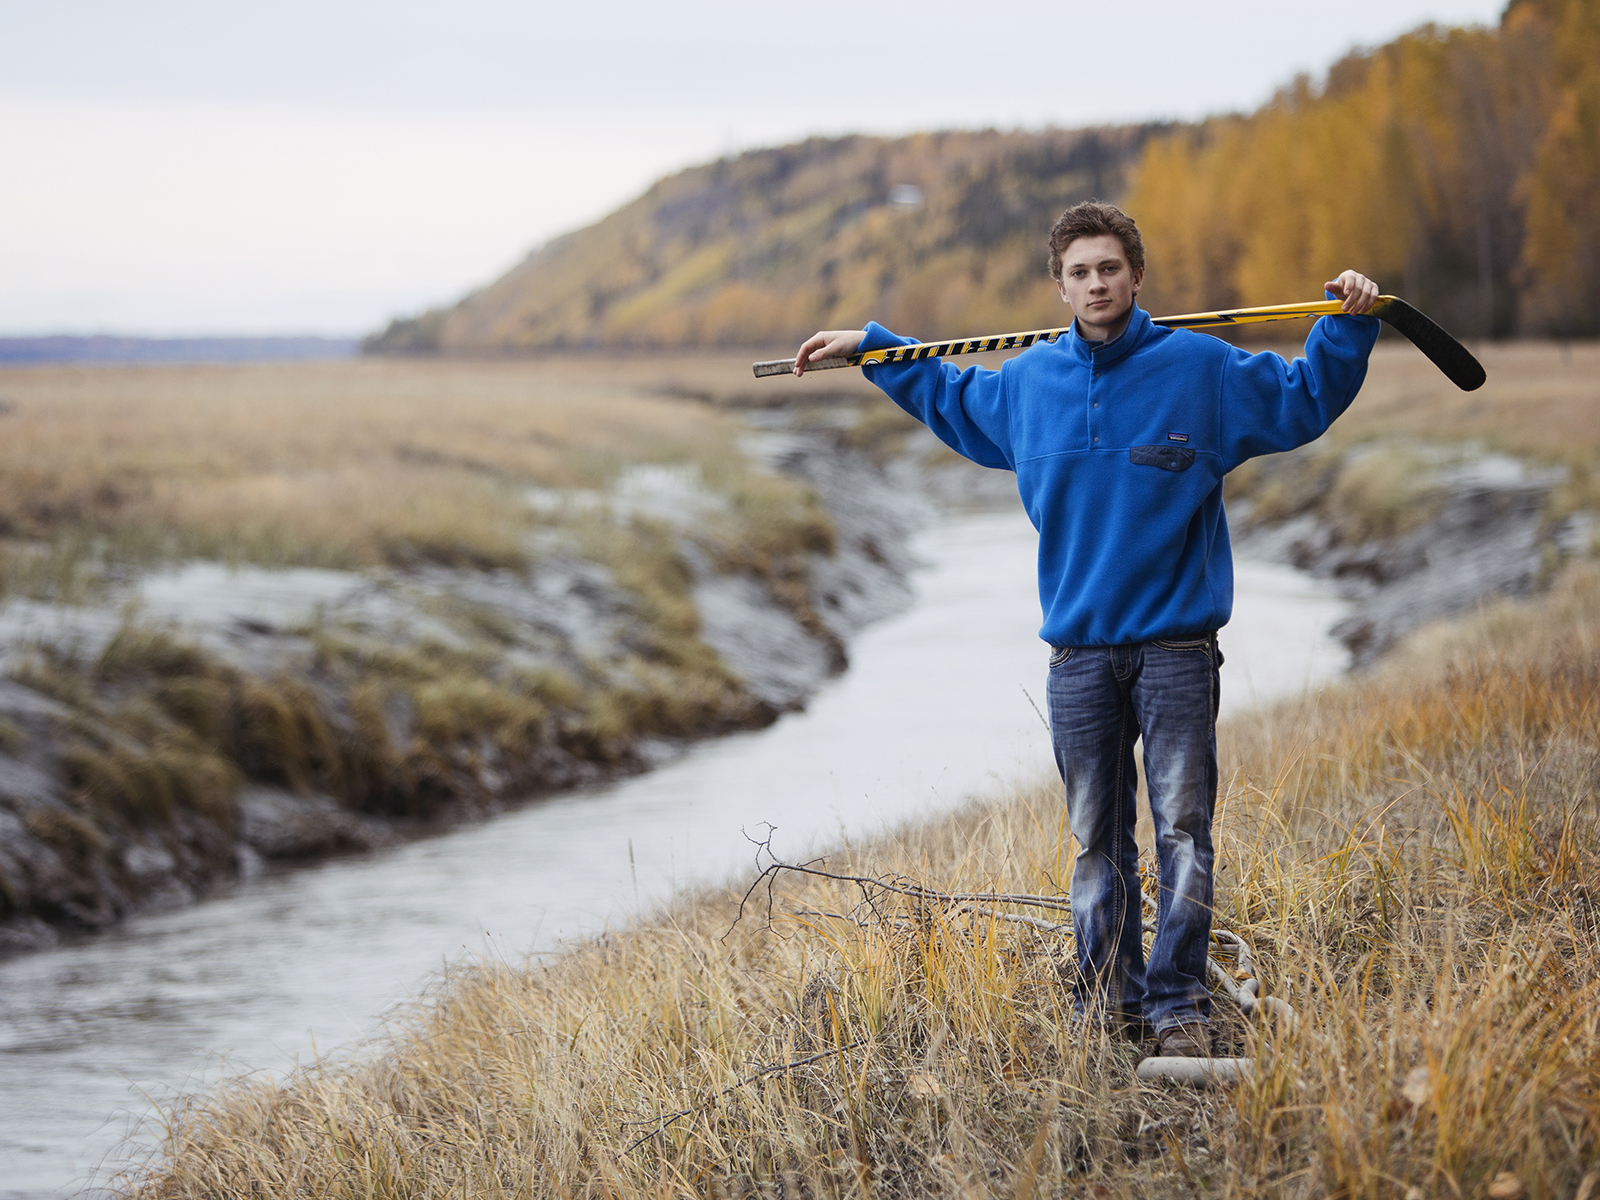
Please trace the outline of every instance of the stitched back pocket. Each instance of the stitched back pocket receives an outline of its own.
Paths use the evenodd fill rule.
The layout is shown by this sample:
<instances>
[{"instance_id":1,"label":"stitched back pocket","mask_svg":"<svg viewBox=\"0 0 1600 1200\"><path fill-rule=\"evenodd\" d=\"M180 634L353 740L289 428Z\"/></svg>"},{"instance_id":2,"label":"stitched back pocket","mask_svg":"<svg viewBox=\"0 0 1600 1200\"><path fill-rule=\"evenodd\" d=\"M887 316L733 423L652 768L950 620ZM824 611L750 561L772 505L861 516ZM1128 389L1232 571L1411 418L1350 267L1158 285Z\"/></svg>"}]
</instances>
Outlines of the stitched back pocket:
<instances>
[{"instance_id":1,"label":"stitched back pocket","mask_svg":"<svg viewBox=\"0 0 1600 1200\"><path fill-rule=\"evenodd\" d=\"M1192 448L1168 445L1150 445L1130 447L1130 461L1135 465L1144 465L1158 467L1167 471L1180 472L1191 466L1195 458L1195 452Z\"/></svg>"}]
</instances>

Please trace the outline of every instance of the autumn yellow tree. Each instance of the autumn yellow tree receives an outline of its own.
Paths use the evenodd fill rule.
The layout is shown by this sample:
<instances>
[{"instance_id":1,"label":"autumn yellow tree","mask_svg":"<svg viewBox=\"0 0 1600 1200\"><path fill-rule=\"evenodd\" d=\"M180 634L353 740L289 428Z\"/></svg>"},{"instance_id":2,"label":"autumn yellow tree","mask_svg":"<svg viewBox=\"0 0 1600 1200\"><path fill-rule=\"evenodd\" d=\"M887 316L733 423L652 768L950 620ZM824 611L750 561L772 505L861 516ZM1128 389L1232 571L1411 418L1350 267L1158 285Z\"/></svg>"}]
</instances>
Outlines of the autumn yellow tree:
<instances>
[{"instance_id":1,"label":"autumn yellow tree","mask_svg":"<svg viewBox=\"0 0 1600 1200\"><path fill-rule=\"evenodd\" d=\"M1146 292L1154 308L1183 310L1301 300L1340 267L1356 265L1467 336L1600 331L1600 16L1600 0L1519 0L1494 30L1424 27L1375 50L1356 52L1334 66L1320 86L1300 77L1253 115L1213 119L1151 140L1140 159L1128 205L1147 233L1153 267Z\"/></svg>"},{"instance_id":2,"label":"autumn yellow tree","mask_svg":"<svg viewBox=\"0 0 1600 1200\"><path fill-rule=\"evenodd\" d=\"M1527 234L1522 265L1525 269L1528 324L1556 334L1585 334L1600 330L1600 0L1552 0L1537 6L1553 27L1552 47L1554 95L1536 160L1526 182Z\"/></svg>"}]
</instances>

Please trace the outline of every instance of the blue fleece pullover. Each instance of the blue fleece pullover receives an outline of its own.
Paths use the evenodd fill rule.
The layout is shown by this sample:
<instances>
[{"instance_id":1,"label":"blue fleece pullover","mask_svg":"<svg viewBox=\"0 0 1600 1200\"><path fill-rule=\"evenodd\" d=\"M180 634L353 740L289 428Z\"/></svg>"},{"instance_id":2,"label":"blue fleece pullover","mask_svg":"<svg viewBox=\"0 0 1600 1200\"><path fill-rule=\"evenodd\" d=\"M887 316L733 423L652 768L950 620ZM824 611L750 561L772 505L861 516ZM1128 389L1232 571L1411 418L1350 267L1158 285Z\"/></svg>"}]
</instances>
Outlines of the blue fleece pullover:
<instances>
[{"instance_id":1,"label":"blue fleece pullover","mask_svg":"<svg viewBox=\"0 0 1600 1200\"><path fill-rule=\"evenodd\" d=\"M1381 323L1374 318L1341 316L1319 319L1306 342L1306 357L1290 363L1274 353L1250 354L1196 331L1160 328L1136 305L1124 334L1110 343L1086 342L1074 330L1052 343L1038 343L993 371L930 360L863 368L877 385L953 449L983 466L1013 470L1026 511L1039 533L1038 580L1044 622L1039 635L1053 646L1115 645L1209 633L1229 621L1233 599L1233 570L1222 496L1224 474L1253 456L1293 449L1320 436L1358 393ZM872 323L861 349L914 343Z\"/></svg>"}]
</instances>

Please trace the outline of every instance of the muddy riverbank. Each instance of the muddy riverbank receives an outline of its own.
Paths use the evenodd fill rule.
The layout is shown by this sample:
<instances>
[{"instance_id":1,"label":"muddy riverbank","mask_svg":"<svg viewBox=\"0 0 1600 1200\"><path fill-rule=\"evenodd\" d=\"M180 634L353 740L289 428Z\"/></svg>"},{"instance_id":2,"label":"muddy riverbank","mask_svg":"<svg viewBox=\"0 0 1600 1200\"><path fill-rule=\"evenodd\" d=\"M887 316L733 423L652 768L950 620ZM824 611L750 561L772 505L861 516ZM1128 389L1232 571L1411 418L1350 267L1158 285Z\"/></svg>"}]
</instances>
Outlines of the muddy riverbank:
<instances>
[{"instance_id":1,"label":"muddy riverbank","mask_svg":"<svg viewBox=\"0 0 1600 1200\"><path fill-rule=\"evenodd\" d=\"M1288 565L1334 583L1353 609L1332 631L1350 651L1356 667L1368 666L1411 631L1431 621L1467 614L1491 597L1526 597L1543 589L1563 562L1600 551L1598 514L1563 503L1571 472L1566 467L1534 464L1477 445L1387 441L1330 452L1318 445L1249 464L1233 484L1228 511L1236 548L1250 557Z\"/></svg>"},{"instance_id":2,"label":"muddy riverbank","mask_svg":"<svg viewBox=\"0 0 1600 1200\"><path fill-rule=\"evenodd\" d=\"M731 542L721 521L731 502L688 467L625 468L608 492L530 490L527 502L552 516L526 569L425 564L399 571L274 570L197 561L146 573L79 606L13 598L0 609L0 954L40 948L141 912L181 906L268 865L373 849L553 793L655 768L700 738L764 726L799 707L848 662L850 641L864 628L909 604L910 535L939 512L1014 504L1011 476L963 465L903 419L840 396L793 409L748 409L744 454L773 477L804 484L815 516L785 520L781 545ZM1591 550L1593 515L1556 510L1565 474L1471 447L1359 446L1334 455L1314 447L1254 464L1231 481L1230 518L1240 554L1330 579L1352 606L1335 631L1361 666L1420 624L1472 608L1487 597L1536 591L1562 560Z\"/></svg>"},{"instance_id":3,"label":"muddy riverbank","mask_svg":"<svg viewBox=\"0 0 1600 1200\"><path fill-rule=\"evenodd\" d=\"M544 795L654 768L702 737L761 727L799 706L848 662L848 643L861 629L909 604L910 536L948 501L991 502L1010 493L1006 480L944 478L981 472L930 453L931 435L898 440L892 455L848 441L854 409L751 412L747 456L808 490L816 511L792 545L739 544L726 535L729 498L707 486L693 467L626 468L609 492L530 492L528 503L551 514L527 569L421 566L377 572L265 568L196 561L143 574L85 605L12 598L0 608L0 954L42 948L70 933L104 928L136 912L180 906L269 864L369 850Z\"/></svg>"}]
</instances>

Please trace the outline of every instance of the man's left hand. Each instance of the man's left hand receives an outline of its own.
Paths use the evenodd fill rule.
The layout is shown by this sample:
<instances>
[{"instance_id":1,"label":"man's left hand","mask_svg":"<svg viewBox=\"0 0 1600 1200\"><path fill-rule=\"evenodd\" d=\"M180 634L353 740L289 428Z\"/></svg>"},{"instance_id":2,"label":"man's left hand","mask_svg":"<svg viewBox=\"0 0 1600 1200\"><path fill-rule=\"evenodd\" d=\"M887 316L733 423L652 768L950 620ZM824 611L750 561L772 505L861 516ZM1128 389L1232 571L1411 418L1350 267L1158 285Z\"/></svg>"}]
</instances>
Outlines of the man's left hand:
<instances>
[{"instance_id":1,"label":"man's left hand","mask_svg":"<svg viewBox=\"0 0 1600 1200\"><path fill-rule=\"evenodd\" d=\"M1355 270L1345 270L1335 279L1325 283L1325 289L1343 301L1342 312L1354 315L1364 315L1372 309L1380 294L1378 285Z\"/></svg>"}]
</instances>

